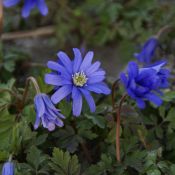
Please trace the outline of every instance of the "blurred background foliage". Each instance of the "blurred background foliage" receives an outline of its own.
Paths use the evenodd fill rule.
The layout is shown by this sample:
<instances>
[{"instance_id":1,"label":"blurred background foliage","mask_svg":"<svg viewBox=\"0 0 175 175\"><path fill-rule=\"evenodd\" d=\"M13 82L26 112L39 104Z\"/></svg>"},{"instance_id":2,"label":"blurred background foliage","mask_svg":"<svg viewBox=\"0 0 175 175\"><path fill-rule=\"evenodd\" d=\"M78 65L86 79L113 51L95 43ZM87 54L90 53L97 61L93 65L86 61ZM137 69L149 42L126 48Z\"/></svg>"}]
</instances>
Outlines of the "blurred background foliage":
<instances>
[{"instance_id":1,"label":"blurred background foliage","mask_svg":"<svg viewBox=\"0 0 175 175\"><path fill-rule=\"evenodd\" d=\"M2 36L0 59L0 110L1 114L0 119L0 158L1 166L8 158L9 154L13 153L13 157L16 167L16 175L41 175L46 174L71 175L175 175L175 119L174 115L175 111L175 88L173 80L172 85L165 93L163 106L156 108L152 105L148 105L147 109L142 111L138 110L133 101L128 98L125 103L122 110L121 133L121 154L122 162L117 164L115 154L115 115L112 110L110 97L95 97L97 104L97 111L92 115L85 106L82 116L78 118L73 118L70 104L65 101L61 102L58 106L66 117L64 128L58 128L53 132L49 132L41 127L35 132L33 126L35 119L35 113L33 105L34 90L30 88L30 95L27 100L26 106L22 112L18 110L18 104L22 95L26 77L30 75L37 77L42 92L49 93L51 89L50 86L45 85L43 79L44 74L49 71L44 67L48 59L55 58L57 51L61 49L71 54L71 47L80 47L82 51L91 50L95 50L95 57L100 59L108 74L107 80L111 86L113 80L118 79L118 74L128 61L134 59L133 55L148 38L154 35L164 26L173 26L172 30L164 33L160 40L160 49L158 50L157 59L164 57L168 59L172 74L174 77L175 35L174 29L175 17L175 2L171 0L68 0L46 0L49 7L49 13L46 17L42 17L37 11L33 10L29 19L22 19L20 15L22 6L18 6L4 10L4 33ZM47 26L51 26L55 32L50 36L45 36L7 40L2 38L5 33L31 31ZM123 93L122 87L117 91L116 102L117 104Z\"/></svg>"}]
</instances>

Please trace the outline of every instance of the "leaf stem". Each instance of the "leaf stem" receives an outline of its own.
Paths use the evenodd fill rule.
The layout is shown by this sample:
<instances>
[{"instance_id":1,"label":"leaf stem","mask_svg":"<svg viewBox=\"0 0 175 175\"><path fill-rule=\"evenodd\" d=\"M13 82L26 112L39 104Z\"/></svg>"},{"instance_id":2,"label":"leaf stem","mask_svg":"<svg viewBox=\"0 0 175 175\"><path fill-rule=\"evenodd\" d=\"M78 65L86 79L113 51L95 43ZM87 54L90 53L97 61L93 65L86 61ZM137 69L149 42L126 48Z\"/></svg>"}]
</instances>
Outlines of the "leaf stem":
<instances>
[{"instance_id":1,"label":"leaf stem","mask_svg":"<svg viewBox=\"0 0 175 175\"><path fill-rule=\"evenodd\" d=\"M119 106L116 113L116 157L118 162L120 162L121 161L120 156L120 117L122 106L123 103L127 96L127 94L126 94L122 96L120 100Z\"/></svg>"}]
</instances>

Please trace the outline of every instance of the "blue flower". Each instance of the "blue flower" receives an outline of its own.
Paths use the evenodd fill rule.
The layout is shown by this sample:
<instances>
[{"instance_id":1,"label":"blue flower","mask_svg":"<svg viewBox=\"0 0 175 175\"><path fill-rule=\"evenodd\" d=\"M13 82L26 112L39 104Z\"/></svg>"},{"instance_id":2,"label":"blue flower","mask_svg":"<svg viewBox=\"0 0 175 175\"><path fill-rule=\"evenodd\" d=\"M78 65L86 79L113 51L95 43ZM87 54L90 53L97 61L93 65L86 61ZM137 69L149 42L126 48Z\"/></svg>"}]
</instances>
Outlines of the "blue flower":
<instances>
[{"instance_id":1,"label":"blue flower","mask_svg":"<svg viewBox=\"0 0 175 175\"><path fill-rule=\"evenodd\" d=\"M30 15L30 11L34 8L37 7L42 15L45 15L43 16L47 15L48 11L48 8L45 2L45 0L24 0L24 5L22 11L22 15L25 19L26 18ZM19 0L4 0L3 2L5 7L10 7L15 5L21 1Z\"/></svg>"},{"instance_id":2,"label":"blue flower","mask_svg":"<svg viewBox=\"0 0 175 175\"><path fill-rule=\"evenodd\" d=\"M160 97L159 96L163 93L159 90L162 88L167 88L169 84L168 83L168 78L170 73L168 69L162 68L166 63L165 61L161 61L151 66L143 68L139 68L137 64L134 62L129 62L127 72L128 70L128 76L127 76L123 73L120 74L120 76L121 80L125 87L129 96L135 100L136 100L137 104L139 108L145 108L145 100L147 100L153 103L158 106L162 105L162 101Z\"/></svg>"},{"instance_id":3,"label":"blue flower","mask_svg":"<svg viewBox=\"0 0 175 175\"><path fill-rule=\"evenodd\" d=\"M105 71L100 68L101 63L98 61L92 64L92 61L94 53L90 50L85 56L83 60L82 57L80 50L76 48L73 49L74 55L74 59L72 62L70 59L65 53L61 51L57 54L59 58L58 62L49 61L47 65L48 67L49 68L55 71L54 73L46 74L45 77L45 81L47 84L54 85L56 90L54 94L51 97L51 99L54 104L58 103L63 99L66 97L71 97L73 101L73 112L74 116L79 116L81 112L82 108L82 99L83 95L88 104L90 108L91 112L94 112L96 108L94 100L90 92L94 92L98 94L110 94L110 90L106 84L102 81L105 79Z\"/></svg>"},{"instance_id":4,"label":"blue flower","mask_svg":"<svg viewBox=\"0 0 175 175\"><path fill-rule=\"evenodd\" d=\"M14 164L11 162L6 162L3 166L2 171L2 175L14 175Z\"/></svg>"},{"instance_id":5,"label":"blue flower","mask_svg":"<svg viewBox=\"0 0 175 175\"><path fill-rule=\"evenodd\" d=\"M39 126L41 120L43 127L48 129L49 131L53 131L55 129L55 125L61 127L64 125L61 119L62 119L66 118L60 113L60 110L56 109L52 102L51 101L48 95L42 93L35 95L34 101L36 113L36 120L34 126L34 127L36 130Z\"/></svg>"},{"instance_id":6,"label":"blue flower","mask_svg":"<svg viewBox=\"0 0 175 175\"><path fill-rule=\"evenodd\" d=\"M138 61L148 64L152 61L151 60L153 57L155 53L155 51L158 45L158 40L155 38L153 37L151 38L145 42L145 43L140 53L135 53L134 55L138 60Z\"/></svg>"}]
</instances>

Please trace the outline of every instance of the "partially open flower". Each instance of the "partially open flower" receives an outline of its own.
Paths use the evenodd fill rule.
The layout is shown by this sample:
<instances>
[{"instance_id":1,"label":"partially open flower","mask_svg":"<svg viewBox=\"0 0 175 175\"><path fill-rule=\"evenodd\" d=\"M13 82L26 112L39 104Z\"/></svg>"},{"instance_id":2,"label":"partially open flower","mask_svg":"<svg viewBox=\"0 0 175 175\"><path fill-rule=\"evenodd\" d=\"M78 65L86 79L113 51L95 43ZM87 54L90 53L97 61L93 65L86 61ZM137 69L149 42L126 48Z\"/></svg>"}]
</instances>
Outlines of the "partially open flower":
<instances>
[{"instance_id":1,"label":"partially open flower","mask_svg":"<svg viewBox=\"0 0 175 175\"><path fill-rule=\"evenodd\" d=\"M127 91L128 95L136 101L139 108L145 108L145 102L143 101L147 100L153 103L158 106L162 105L162 101L159 96L163 93L160 92L161 88L167 88L168 86L169 69L165 69L161 68L166 64L165 60L155 64L151 66L143 68L139 68L137 64L134 62L129 62L128 67L128 76L127 76L123 73L121 73L120 77L123 84L124 84L125 88Z\"/></svg>"},{"instance_id":2,"label":"partially open flower","mask_svg":"<svg viewBox=\"0 0 175 175\"><path fill-rule=\"evenodd\" d=\"M36 120L34 126L34 127L36 130L39 126L40 122L42 123L43 127L48 129L49 131L53 131L55 129L55 125L61 127L65 124L62 122L64 121L60 120L65 118L60 112L60 110L56 109L52 102L51 101L48 95L41 93L36 95L34 101L36 113Z\"/></svg>"},{"instance_id":3,"label":"partially open flower","mask_svg":"<svg viewBox=\"0 0 175 175\"><path fill-rule=\"evenodd\" d=\"M22 0L24 1L24 5L22 11L22 16L25 18L29 16L30 14L30 12L33 8L37 7L42 15L45 15L43 16L47 15L48 11L48 8L45 2L45 0ZM3 3L5 7L10 7L15 5L21 1L19 0L4 0Z\"/></svg>"}]
</instances>

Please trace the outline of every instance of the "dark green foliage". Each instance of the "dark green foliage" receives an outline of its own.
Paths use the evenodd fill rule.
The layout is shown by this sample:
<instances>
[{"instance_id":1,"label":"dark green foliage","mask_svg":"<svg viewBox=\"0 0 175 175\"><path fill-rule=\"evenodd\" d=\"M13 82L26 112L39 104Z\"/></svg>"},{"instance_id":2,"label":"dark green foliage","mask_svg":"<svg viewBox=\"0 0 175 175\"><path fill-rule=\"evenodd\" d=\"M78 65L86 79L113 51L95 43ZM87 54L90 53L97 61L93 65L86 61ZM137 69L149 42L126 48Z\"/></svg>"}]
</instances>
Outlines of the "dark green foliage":
<instances>
[{"instance_id":1,"label":"dark green foliage","mask_svg":"<svg viewBox=\"0 0 175 175\"><path fill-rule=\"evenodd\" d=\"M52 94L52 87L44 84L44 74L49 71L44 67L46 62L43 57L34 55L37 49L33 46L33 50L24 51L28 46L27 39L24 40L24 48L16 46L23 40L3 41L5 44L0 46L0 158L0 169L4 163L12 153L15 166L15 175L125 175L175 175L175 100L174 71L175 64L174 60L175 54L174 42L175 30L174 32L175 6L174 1L152 0L84 0L80 1L62 0L47 0L50 9L48 17L41 17L37 11L33 11L28 21L19 17L20 11L20 6L13 8L5 9L4 22L4 33L9 32L38 29L36 28L52 25L56 32L56 36L43 40L35 45L43 47L45 41L49 47L55 46L54 53L48 49L49 58L54 56L60 48L67 50L73 47L81 47L95 50L109 48L111 49L107 55L97 55L107 60L106 63L110 62L114 59L118 59L122 65L133 58L133 53L137 51L136 46L158 32L163 26L172 25L172 29L160 38L160 43L161 47L156 56L166 58L169 62L168 67L172 70L171 85L169 89L164 92L163 99L163 105L157 108L151 104L147 104L146 110L139 110L135 104L135 102L128 97L125 101L122 108L120 129L121 159L120 164L116 160L116 152L115 148L116 134L116 111L112 110L111 97L97 96L95 98L97 106L95 113L90 113L86 103L83 106L83 112L81 116L77 118L72 116L71 103L65 100L58 104L57 106L66 117L64 121L65 125L62 129L57 127L54 132L50 132L40 126L38 130L34 130L35 115L36 116L33 104L33 99L36 91L30 86L28 95L23 109L21 110L21 102L25 84L25 79L30 75L35 76L42 92ZM117 108L120 98L124 92L123 86L116 90L115 104ZM110 86L119 76L115 74L107 80ZM115 53L118 52L118 58L112 56L111 50ZM120 68L119 72L122 66L119 64L116 69ZM44 66L39 64L40 61L44 63ZM39 40L36 37L32 42ZM42 54L39 49L39 55ZM45 48L41 51L45 52Z\"/></svg>"}]
</instances>

